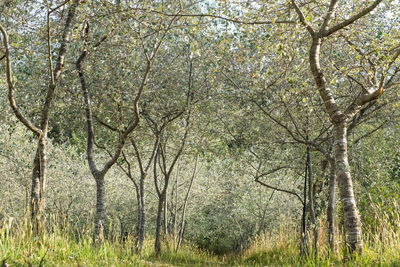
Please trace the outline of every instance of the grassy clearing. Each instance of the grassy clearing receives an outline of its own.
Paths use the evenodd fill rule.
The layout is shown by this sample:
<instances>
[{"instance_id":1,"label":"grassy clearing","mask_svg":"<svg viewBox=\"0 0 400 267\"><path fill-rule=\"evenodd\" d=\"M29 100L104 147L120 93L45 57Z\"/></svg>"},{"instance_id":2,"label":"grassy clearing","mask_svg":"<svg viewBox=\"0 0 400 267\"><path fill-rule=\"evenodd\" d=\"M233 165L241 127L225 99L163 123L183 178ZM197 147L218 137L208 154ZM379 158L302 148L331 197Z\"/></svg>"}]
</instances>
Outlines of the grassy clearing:
<instances>
[{"instance_id":1,"label":"grassy clearing","mask_svg":"<svg viewBox=\"0 0 400 267\"><path fill-rule=\"evenodd\" d=\"M221 256L216 256L185 244L177 253L165 248L161 256L157 258L153 252L153 244L151 240L145 243L142 255L135 254L133 249L134 245L133 239L129 238L124 242L117 240L108 240L100 245L94 245L91 240L90 231L78 235L69 230L56 230L36 238L32 236L27 226L16 226L10 227L11 223L0 229L0 260L13 266L400 266L400 249L399 232L382 225L379 229L375 229L375 234L369 233L365 243L365 250L363 254L347 260L343 253L337 253L333 256L328 254L325 245L325 234L322 228L320 232L319 257L313 257L303 258L299 256L297 236L295 232L287 230L272 238L259 238L254 241L248 250L239 255ZM340 239L338 245L339 252L343 247Z\"/></svg>"}]
</instances>

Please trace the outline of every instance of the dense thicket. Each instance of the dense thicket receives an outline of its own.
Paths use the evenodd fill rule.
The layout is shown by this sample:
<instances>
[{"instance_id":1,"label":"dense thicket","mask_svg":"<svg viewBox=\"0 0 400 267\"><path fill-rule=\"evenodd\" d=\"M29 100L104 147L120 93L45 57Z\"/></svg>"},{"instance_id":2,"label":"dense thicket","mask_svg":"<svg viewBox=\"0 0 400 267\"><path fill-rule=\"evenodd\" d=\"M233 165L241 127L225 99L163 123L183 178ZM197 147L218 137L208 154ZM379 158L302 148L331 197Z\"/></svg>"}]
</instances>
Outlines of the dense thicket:
<instances>
[{"instance_id":1,"label":"dense thicket","mask_svg":"<svg viewBox=\"0 0 400 267\"><path fill-rule=\"evenodd\" d=\"M399 213L398 199L400 192L400 119L399 112L400 58L400 13L398 1L255 1L251 2L201 1L56 1L4 1L0 6L1 45L0 120L0 226L13 222L20 225L29 220L36 235L72 224L76 239L92 225L93 241L134 238L137 253L141 251L144 240L155 236L155 251L159 254L163 243L177 252L183 241L218 254L244 250L255 238L277 236L282 229L289 229L298 234L301 254L316 253L322 241L335 253L339 234L344 234L348 251L362 251L367 234L378 232L383 216L395 228Z\"/></svg>"}]
</instances>

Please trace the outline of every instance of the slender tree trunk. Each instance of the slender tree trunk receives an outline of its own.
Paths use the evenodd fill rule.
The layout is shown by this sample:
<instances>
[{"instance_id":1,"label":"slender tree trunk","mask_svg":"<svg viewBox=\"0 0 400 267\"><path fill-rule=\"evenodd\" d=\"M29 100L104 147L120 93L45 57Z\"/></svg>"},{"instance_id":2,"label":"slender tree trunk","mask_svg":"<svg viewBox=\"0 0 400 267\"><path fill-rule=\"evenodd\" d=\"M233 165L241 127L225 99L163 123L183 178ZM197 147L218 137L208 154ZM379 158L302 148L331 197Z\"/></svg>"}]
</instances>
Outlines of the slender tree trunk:
<instances>
[{"instance_id":1,"label":"slender tree trunk","mask_svg":"<svg viewBox=\"0 0 400 267\"><path fill-rule=\"evenodd\" d=\"M352 179L348 162L347 147L347 121L345 120L334 124L334 152L336 172L337 177L344 218L344 228L346 232L348 247L350 252L357 251L362 251L363 244L362 241L361 222L356 205L353 189Z\"/></svg>"},{"instance_id":2,"label":"slender tree trunk","mask_svg":"<svg viewBox=\"0 0 400 267\"><path fill-rule=\"evenodd\" d=\"M174 248L176 248L176 241L177 235L178 229L177 231L178 223L178 184L179 180L178 173L179 168L177 168L176 180L175 189L175 203L174 212L173 227Z\"/></svg>"},{"instance_id":3,"label":"slender tree trunk","mask_svg":"<svg viewBox=\"0 0 400 267\"><path fill-rule=\"evenodd\" d=\"M173 226L172 228L173 238L173 242L174 250L176 250L177 244L177 229L178 211L178 183L179 179L178 177L179 171L178 173L179 168L177 168L176 182L175 186L174 207Z\"/></svg>"},{"instance_id":4,"label":"slender tree trunk","mask_svg":"<svg viewBox=\"0 0 400 267\"><path fill-rule=\"evenodd\" d=\"M336 203L336 173L335 162L334 160L330 160L330 174L329 195L327 212L328 230L328 239L330 250L331 253L335 253L335 225Z\"/></svg>"},{"instance_id":5,"label":"slender tree trunk","mask_svg":"<svg viewBox=\"0 0 400 267\"><path fill-rule=\"evenodd\" d=\"M310 215L312 226L314 238L313 247L313 252L316 257L318 253L317 249L318 249L317 245L318 241L318 232L316 219L314 203L314 198L313 191L314 193L313 186L313 178L312 165L312 161L310 149L311 148L307 147L307 158L308 178L308 191L309 201Z\"/></svg>"},{"instance_id":6,"label":"slender tree trunk","mask_svg":"<svg viewBox=\"0 0 400 267\"><path fill-rule=\"evenodd\" d=\"M198 163L198 155L196 155L196 158L194 167L193 171L189 185L188 189L186 193L182 210L180 226L178 233L177 242L177 244L175 248L175 251L176 253L179 249L181 245L183 238L185 225L186 213L187 207L189 200L190 195L193 182L196 176L197 167Z\"/></svg>"},{"instance_id":7,"label":"slender tree trunk","mask_svg":"<svg viewBox=\"0 0 400 267\"><path fill-rule=\"evenodd\" d=\"M163 218L163 222L164 232L166 236L169 234L168 223L168 205L167 192L165 195L164 205L163 214L164 212Z\"/></svg>"},{"instance_id":8,"label":"slender tree trunk","mask_svg":"<svg viewBox=\"0 0 400 267\"><path fill-rule=\"evenodd\" d=\"M140 200L139 217L139 221L138 238L138 242L137 251L140 253L142 249L145 236L146 220L145 201L145 192L144 187L145 177L142 175L140 179L139 186Z\"/></svg>"},{"instance_id":9,"label":"slender tree trunk","mask_svg":"<svg viewBox=\"0 0 400 267\"><path fill-rule=\"evenodd\" d=\"M38 228L38 224L40 220L39 216L40 216L39 212L40 200L40 167L39 152L39 148L38 146L37 151L34 159L33 166L32 180L31 191L31 196L30 207L32 226L32 228L33 226L35 233Z\"/></svg>"},{"instance_id":10,"label":"slender tree trunk","mask_svg":"<svg viewBox=\"0 0 400 267\"><path fill-rule=\"evenodd\" d=\"M307 220L307 213L306 215L307 208L306 210L307 202L307 183L308 177L307 175L308 167L306 163L303 192L303 202L302 221L302 225L300 241L300 254L304 256L308 255L308 245L307 226L306 222Z\"/></svg>"},{"instance_id":11,"label":"slender tree trunk","mask_svg":"<svg viewBox=\"0 0 400 267\"><path fill-rule=\"evenodd\" d=\"M95 176L96 186L96 207L95 224L94 241L100 241L100 242L104 241L105 226L106 220L105 192L105 188L104 175L98 174L100 175Z\"/></svg>"},{"instance_id":12,"label":"slender tree trunk","mask_svg":"<svg viewBox=\"0 0 400 267\"><path fill-rule=\"evenodd\" d=\"M32 225L35 234L39 234L44 226L45 224L45 208L46 202L44 193L47 180L47 140L46 136L41 136L39 139L37 149L33 164L32 182L31 189L31 200L30 205Z\"/></svg>"},{"instance_id":13,"label":"slender tree trunk","mask_svg":"<svg viewBox=\"0 0 400 267\"><path fill-rule=\"evenodd\" d=\"M177 161L181 155L185 146L187 136L188 136L190 112L190 108L187 113L186 122L186 126L184 135L182 139L182 142L170 166L167 167L165 151L166 143L163 143L163 138L160 138L158 149L158 151L155 155L153 172L154 170L154 180L157 193L159 200L158 206L156 226L155 241L155 252L158 257L161 253L160 228L161 228L163 208L165 204L164 223L166 235L168 230L167 225L167 192L170 176L172 172ZM163 188L161 191L158 184L157 171L157 162L158 160L163 162L159 162L160 168L162 168L162 172L164 177L164 183ZM156 132L161 133L157 126L156 128ZM188 94L188 100L187 104L190 103L190 98ZM167 125L163 125L160 130L162 130ZM160 152L161 156L157 157ZM190 88L190 82L189 85Z\"/></svg>"},{"instance_id":14,"label":"slender tree trunk","mask_svg":"<svg viewBox=\"0 0 400 267\"><path fill-rule=\"evenodd\" d=\"M136 245L136 249L138 252L139 235L141 220L141 203L139 190L140 189L136 188L136 192L137 210L137 217L136 232L136 242L135 247Z\"/></svg>"},{"instance_id":15,"label":"slender tree trunk","mask_svg":"<svg viewBox=\"0 0 400 267\"><path fill-rule=\"evenodd\" d=\"M158 257L161 253L161 241L160 237L161 231L162 218L163 212L164 202L166 199L165 197L166 193L166 189L160 196L158 206L156 223L155 242L155 252Z\"/></svg>"}]
</instances>

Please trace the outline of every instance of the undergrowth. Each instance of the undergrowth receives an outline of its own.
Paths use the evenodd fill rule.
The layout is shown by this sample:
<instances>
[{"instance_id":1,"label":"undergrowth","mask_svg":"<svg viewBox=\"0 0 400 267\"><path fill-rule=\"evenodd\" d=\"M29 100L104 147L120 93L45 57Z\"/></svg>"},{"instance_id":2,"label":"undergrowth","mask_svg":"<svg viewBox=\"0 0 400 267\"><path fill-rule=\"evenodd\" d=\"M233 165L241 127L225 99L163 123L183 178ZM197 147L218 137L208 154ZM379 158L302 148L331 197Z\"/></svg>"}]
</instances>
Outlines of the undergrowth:
<instances>
[{"instance_id":1,"label":"undergrowth","mask_svg":"<svg viewBox=\"0 0 400 267\"><path fill-rule=\"evenodd\" d=\"M134 250L134 238L129 237L123 242L117 238L111 238L99 244L92 243L90 227L78 233L70 227L63 227L63 230L53 225L52 230L35 238L26 223L16 224L10 220L0 228L0 261L3 266L137 266L400 266L400 233L399 229L400 223L391 221L383 216L373 231L365 231L364 253L360 255L350 256L345 253L342 239L340 234L337 243L337 252L329 253L326 244L325 226L320 227L319 236L318 252L317 257L310 252L308 256L300 256L298 238L296 231L288 229L281 229L280 233L272 237L260 237L255 239L247 250L239 254L216 256L185 243L177 253L164 244L164 250L160 256L155 256L153 250L153 241L148 237L140 256Z\"/></svg>"}]
</instances>

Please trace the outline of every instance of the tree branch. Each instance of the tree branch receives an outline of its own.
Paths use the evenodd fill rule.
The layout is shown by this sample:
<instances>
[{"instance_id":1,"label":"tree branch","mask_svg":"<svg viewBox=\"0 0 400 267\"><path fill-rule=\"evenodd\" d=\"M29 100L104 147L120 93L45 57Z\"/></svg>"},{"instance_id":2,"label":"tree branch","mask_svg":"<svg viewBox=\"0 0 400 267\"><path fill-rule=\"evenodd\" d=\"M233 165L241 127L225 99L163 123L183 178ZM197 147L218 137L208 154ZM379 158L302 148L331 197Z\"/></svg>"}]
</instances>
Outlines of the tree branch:
<instances>
[{"instance_id":1,"label":"tree branch","mask_svg":"<svg viewBox=\"0 0 400 267\"><path fill-rule=\"evenodd\" d=\"M236 19L225 17L219 15L209 14L180 14L179 17L201 17L199 18L207 17L224 20L227 21L239 24L250 25L263 25L282 24L293 24L296 22L294 21L289 20L263 21L244 21ZM173 14L165 13L158 11L152 10L149 12L167 16L174 16Z\"/></svg>"},{"instance_id":2,"label":"tree branch","mask_svg":"<svg viewBox=\"0 0 400 267\"><path fill-rule=\"evenodd\" d=\"M9 46L9 40L8 35L4 27L0 23L0 30L3 36L3 44L5 48L5 53L4 57L6 58L6 77L8 88L8 99L11 107L15 115L18 119L21 122L29 129L38 136L42 135L42 130L36 126L28 119L21 113L15 101L14 95L15 87L15 82L13 79L11 58Z\"/></svg>"},{"instance_id":3,"label":"tree branch","mask_svg":"<svg viewBox=\"0 0 400 267\"><path fill-rule=\"evenodd\" d=\"M333 18L338 1L339 0L332 0L329 7L328 12L325 18L322 26L321 29L322 32L325 32L328 28L330 22Z\"/></svg>"},{"instance_id":4,"label":"tree branch","mask_svg":"<svg viewBox=\"0 0 400 267\"><path fill-rule=\"evenodd\" d=\"M375 0L370 6L362 10L362 11L357 14L346 20L341 23L334 26L328 30L327 31L323 31L323 36L326 37L334 33L339 30L340 30L366 15L376 8L375 7L379 5L383 0Z\"/></svg>"},{"instance_id":5,"label":"tree branch","mask_svg":"<svg viewBox=\"0 0 400 267\"><path fill-rule=\"evenodd\" d=\"M315 36L315 33L313 29L306 21L305 17L303 13L300 9L300 7L296 4L295 0L293 0L291 1L294 8L299 17L300 21L310 34L311 36Z\"/></svg>"},{"instance_id":6,"label":"tree branch","mask_svg":"<svg viewBox=\"0 0 400 267\"><path fill-rule=\"evenodd\" d=\"M45 102L43 106L41 121L41 127L43 131L47 130L50 113L51 105L53 101L57 82L59 81L64 64L64 61L67 49L67 45L69 42L70 31L75 15L76 9L80 2L80 0L74 0L74 1L69 10L68 13L64 28L60 46L59 53L57 60L56 66L53 72L51 72L52 76L51 81L46 96ZM49 60L51 60L51 52L50 56Z\"/></svg>"},{"instance_id":7,"label":"tree branch","mask_svg":"<svg viewBox=\"0 0 400 267\"><path fill-rule=\"evenodd\" d=\"M298 193L297 193L293 191L288 190L276 187L269 185L261 181L256 178L255 181L260 184L270 189L286 193L296 196L297 199L303 204L304 204L303 200Z\"/></svg>"}]
</instances>

